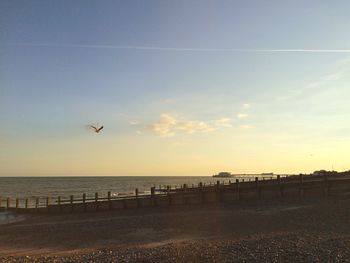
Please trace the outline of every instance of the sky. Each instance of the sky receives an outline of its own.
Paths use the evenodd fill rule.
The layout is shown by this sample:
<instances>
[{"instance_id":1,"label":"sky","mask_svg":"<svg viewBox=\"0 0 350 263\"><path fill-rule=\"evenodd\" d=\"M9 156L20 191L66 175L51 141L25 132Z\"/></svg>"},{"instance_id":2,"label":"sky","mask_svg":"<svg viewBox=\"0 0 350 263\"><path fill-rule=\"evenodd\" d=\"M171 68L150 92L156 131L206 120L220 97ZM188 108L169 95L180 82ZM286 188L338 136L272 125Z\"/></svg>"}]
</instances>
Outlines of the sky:
<instances>
[{"instance_id":1,"label":"sky","mask_svg":"<svg viewBox=\"0 0 350 263\"><path fill-rule=\"evenodd\" d=\"M259 1L210 1L204 0L180 1L107 1L33 1L1 0L0 8L0 176L87 175L210 175L223 171L235 173L306 173L321 169L350 170L350 165L350 85L350 1ZM105 126L98 135L88 128L89 124Z\"/></svg>"}]
</instances>

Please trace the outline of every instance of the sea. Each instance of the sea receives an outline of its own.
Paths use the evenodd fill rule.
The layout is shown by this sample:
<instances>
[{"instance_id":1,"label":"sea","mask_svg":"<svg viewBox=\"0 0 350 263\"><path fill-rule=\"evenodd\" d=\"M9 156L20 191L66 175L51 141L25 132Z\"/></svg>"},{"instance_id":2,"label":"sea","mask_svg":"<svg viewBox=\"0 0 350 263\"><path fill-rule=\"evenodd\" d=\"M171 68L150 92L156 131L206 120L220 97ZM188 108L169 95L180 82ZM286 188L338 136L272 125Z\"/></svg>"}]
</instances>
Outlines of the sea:
<instances>
[{"instance_id":1,"label":"sea","mask_svg":"<svg viewBox=\"0 0 350 263\"><path fill-rule=\"evenodd\" d=\"M120 196L133 195L137 187L140 194L146 194L150 193L150 188L154 186L157 188L169 185L173 188L181 186L179 185L187 184L188 186L197 185L201 182L204 184L214 183L219 179L208 176L97 176L93 177L73 176L63 176L61 177L0 177L0 192L1 202L0 206L5 207L6 197L10 197L12 206L16 198L20 198L22 204L25 198L32 199L38 197L44 200L47 197L54 199L59 196L63 199L67 199L72 195L79 198L84 192L88 198L92 198L97 192L100 197L105 197L110 190L112 196ZM228 182L229 178L220 178L221 182Z\"/></svg>"}]
</instances>

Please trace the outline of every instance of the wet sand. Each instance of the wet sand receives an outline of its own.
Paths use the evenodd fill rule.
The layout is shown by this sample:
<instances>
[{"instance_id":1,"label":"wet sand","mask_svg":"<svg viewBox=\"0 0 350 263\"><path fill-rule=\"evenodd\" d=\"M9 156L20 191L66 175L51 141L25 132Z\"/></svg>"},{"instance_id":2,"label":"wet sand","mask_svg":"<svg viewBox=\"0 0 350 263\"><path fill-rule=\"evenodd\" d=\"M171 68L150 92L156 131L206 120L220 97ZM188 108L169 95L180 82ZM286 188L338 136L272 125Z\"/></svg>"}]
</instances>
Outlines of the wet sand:
<instances>
[{"instance_id":1,"label":"wet sand","mask_svg":"<svg viewBox=\"0 0 350 263\"><path fill-rule=\"evenodd\" d=\"M350 262L350 200L304 201L269 203L258 202L231 204L224 204L198 207L160 208L81 214L31 216L21 221L0 226L0 262Z\"/></svg>"}]
</instances>

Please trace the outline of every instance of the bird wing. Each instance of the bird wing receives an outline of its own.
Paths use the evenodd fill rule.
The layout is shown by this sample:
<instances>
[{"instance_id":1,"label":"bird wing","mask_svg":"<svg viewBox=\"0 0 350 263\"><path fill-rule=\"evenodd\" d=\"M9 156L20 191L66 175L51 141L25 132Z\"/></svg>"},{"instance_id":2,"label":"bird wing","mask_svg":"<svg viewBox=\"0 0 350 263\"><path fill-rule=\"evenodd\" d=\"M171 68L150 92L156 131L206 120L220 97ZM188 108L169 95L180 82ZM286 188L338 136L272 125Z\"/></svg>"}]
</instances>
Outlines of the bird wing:
<instances>
[{"instance_id":1,"label":"bird wing","mask_svg":"<svg viewBox=\"0 0 350 263\"><path fill-rule=\"evenodd\" d=\"M95 126L91 125L89 126L91 127L97 131L98 130Z\"/></svg>"},{"instance_id":2,"label":"bird wing","mask_svg":"<svg viewBox=\"0 0 350 263\"><path fill-rule=\"evenodd\" d=\"M97 132L101 131L103 128L103 126L101 126L98 130L97 128Z\"/></svg>"}]
</instances>

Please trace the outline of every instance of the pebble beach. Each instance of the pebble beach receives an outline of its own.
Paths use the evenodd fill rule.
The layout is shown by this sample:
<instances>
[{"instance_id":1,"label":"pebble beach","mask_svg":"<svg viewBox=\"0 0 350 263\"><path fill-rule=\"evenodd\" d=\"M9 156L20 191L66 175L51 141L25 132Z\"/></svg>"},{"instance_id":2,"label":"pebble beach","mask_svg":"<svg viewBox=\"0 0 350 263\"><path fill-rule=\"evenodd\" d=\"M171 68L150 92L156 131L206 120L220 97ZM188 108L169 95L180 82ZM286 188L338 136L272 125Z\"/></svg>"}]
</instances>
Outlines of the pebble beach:
<instances>
[{"instance_id":1,"label":"pebble beach","mask_svg":"<svg viewBox=\"0 0 350 263\"><path fill-rule=\"evenodd\" d=\"M324 201L226 204L196 207L185 207L169 209L147 209L138 211L132 210L120 212L45 216L32 216L19 221L1 226L0 241L0 262L350 262L350 200L328 200Z\"/></svg>"}]
</instances>

